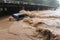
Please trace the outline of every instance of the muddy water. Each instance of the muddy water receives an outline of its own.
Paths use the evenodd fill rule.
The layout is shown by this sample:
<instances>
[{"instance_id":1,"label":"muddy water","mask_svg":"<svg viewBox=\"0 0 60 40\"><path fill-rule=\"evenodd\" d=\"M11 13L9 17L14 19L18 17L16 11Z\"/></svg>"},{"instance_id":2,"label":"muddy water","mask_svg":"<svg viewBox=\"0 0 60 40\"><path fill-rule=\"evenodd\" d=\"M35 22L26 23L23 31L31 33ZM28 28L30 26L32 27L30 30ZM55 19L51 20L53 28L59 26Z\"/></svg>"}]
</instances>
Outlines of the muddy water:
<instances>
[{"instance_id":1,"label":"muddy water","mask_svg":"<svg viewBox=\"0 0 60 40\"><path fill-rule=\"evenodd\" d=\"M24 32L25 34L28 34L28 35L33 34L33 31L31 30L35 28L32 25L30 25L25 22L22 20L22 21L19 21L18 22L16 21L14 22L14 21L9 21L9 16L6 17L0 18L0 30L2 30L2 31L0 31L0 35L1 35L0 38L2 40L4 39L4 40L7 39L7 40L11 40L11 39L17 40L17 39L15 39L15 36L16 36L16 38L18 38L20 40L20 37L22 40L30 40L31 38L28 39L28 36L24 35ZM56 13L57 11L30 11L26 13L31 13L31 14L33 13L33 14L36 14L34 15L35 17L31 18L33 20L33 24L37 22L44 22L48 26L46 28L48 28L49 30L52 30L54 34L59 34L60 35L60 18L54 18L55 15L56 17L58 16L58 17L60 17L60 14L59 14L60 12L59 11L57 16L57 13ZM45 28L45 25L43 25L41 26L40 24L39 27ZM2 30L2 29L8 29L9 28L9 30L7 30L7 31L9 31L9 32L6 32L6 30ZM49 17L49 18L46 18L46 17ZM15 35L15 36L12 36L12 35ZM52 18L50 16L52 16ZM29 18L28 20L30 20ZM11 36L10 34L12 34ZM18 35L16 35L17 33ZM42 18L42 17L44 17ZM31 28L33 28L31 29ZM11 32L9 33L9 32ZM37 39L38 40L38 38ZM30 14L29 15L30 15ZM38 16L38 17L37 16ZM30 28L29 27L30 27ZM34 30L35 31L35 30ZM9 35L8 35L9 34ZM1 37L2 36L2 37ZM17 36L18 36L18 37ZM13 37L14 37L14 38ZM35 40L36 40L36 39Z\"/></svg>"},{"instance_id":2,"label":"muddy water","mask_svg":"<svg viewBox=\"0 0 60 40\"><path fill-rule=\"evenodd\" d=\"M21 11L23 13L25 13L31 16L33 13L33 16L36 18L33 18L34 22L35 22L39 21L44 22L48 25L50 25L48 27L51 31L52 29L54 33L57 34L59 34L60 35L60 9L58 9L54 11L50 10L40 11L23 11L25 12ZM58 33L58 32L59 32L59 33Z\"/></svg>"},{"instance_id":3,"label":"muddy water","mask_svg":"<svg viewBox=\"0 0 60 40\"><path fill-rule=\"evenodd\" d=\"M60 19L58 18L39 18L41 19L37 18L32 19L36 22L39 21L40 22L44 22L47 26L48 27L43 27L41 28L46 28L52 31L53 31L54 34L56 34L60 35ZM43 25L42 24L42 26L43 26ZM59 33L58 34L58 32L59 32Z\"/></svg>"},{"instance_id":4,"label":"muddy water","mask_svg":"<svg viewBox=\"0 0 60 40\"><path fill-rule=\"evenodd\" d=\"M0 18L0 29L4 29L9 28L12 24L14 22L12 22L8 20L9 18L9 16L4 17Z\"/></svg>"}]
</instances>

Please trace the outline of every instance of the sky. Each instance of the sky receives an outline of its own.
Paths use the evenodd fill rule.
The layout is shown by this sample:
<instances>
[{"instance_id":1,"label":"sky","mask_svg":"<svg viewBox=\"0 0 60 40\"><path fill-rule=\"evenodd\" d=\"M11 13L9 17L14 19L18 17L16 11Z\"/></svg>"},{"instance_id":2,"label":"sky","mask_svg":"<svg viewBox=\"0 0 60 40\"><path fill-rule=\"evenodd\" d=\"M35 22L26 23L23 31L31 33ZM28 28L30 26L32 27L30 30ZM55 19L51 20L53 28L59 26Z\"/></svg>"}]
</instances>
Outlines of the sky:
<instances>
[{"instance_id":1,"label":"sky","mask_svg":"<svg viewBox=\"0 0 60 40\"><path fill-rule=\"evenodd\" d=\"M60 0L56 0L59 1L59 5L60 4Z\"/></svg>"}]
</instances>

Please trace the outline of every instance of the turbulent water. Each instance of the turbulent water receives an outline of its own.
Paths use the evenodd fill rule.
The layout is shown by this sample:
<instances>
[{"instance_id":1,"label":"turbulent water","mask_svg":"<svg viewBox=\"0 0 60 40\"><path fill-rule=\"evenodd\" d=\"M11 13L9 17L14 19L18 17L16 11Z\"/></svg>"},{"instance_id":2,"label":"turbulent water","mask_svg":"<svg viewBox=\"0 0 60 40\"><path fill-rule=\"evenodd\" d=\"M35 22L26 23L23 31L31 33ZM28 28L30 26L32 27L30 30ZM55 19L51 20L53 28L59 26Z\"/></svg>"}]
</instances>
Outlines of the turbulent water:
<instances>
[{"instance_id":1,"label":"turbulent water","mask_svg":"<svg viewBox=\"0 0 60 40\"><path fill-rule=\"evenodd\" d=\"M20 11L20 12L24 13L32 17L32 18L29 19L29 18L27 18L28 23L27 22L24 22L24 19L19 21L16 21L14 20L14 22L13 21L9 21L9 17L4 17L4 18L0 19L0 29L2 29L2 30L0 30L0 35L2 35L0 36L0 40L17 40L17 39L19 40L22 39L22 40L32 40L32 37L30 35L33 34L33 30L36 31L34 30L35 28L33 27L34 24L39 22L42 22L45 23L46 25L39 25L39 27L45 28L46 25L48 26L46 28L52 31L54 34L57 34L60 35L60 8L56 9L55 11L54 10L45 10L45 11L26 11L24 10L24 11ZM34 40L38 40L38 38L35 37L35 38L33 38ZM30 25L29 22L31 23ZM32 21L29 21L32 20ZM8 30L5 30L8 29ZM26 25L26 24L28 24ZM33 28L31 29L31 28ZM27 35L27 34L29 34ZM32 16L33 16L33 17ZM25 19L26 20L26 19ZM32 22L32 23L31 22ZM7 32L6 31L7 31ZM44 36L45 37L45 36ZM40 39L40 38L39 39Z\"/></svg>"},{"instance_id":2,"label":"turbulent water","mask_svg":"<svg viewBox=\"0 0 60 40\"><path fill-rule=\"evenodd\" d=\"M55 14L54 15L60 16L60 7L58 7L54 12Z\"/></svg>"}]
</instances>

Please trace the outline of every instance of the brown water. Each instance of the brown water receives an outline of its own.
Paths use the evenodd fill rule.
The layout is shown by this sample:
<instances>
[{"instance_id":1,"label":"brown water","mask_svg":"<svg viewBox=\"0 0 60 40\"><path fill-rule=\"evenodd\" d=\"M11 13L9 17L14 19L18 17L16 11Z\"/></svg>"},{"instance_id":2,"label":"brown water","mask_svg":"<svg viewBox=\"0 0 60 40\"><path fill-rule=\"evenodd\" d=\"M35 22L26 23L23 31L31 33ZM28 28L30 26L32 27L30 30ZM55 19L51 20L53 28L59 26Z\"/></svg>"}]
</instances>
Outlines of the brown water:
<instances>
[{"instance_id":1,"label":"brown water","mask_svg":"<svg viewBox=\"0 0 60 40\"><path fill-rule=\"evenodd\" d=\"M4 29L9 28L12 24L14 22L12 22L8 20L9 18L9 16L5 16L5 17L0 18L0 29Z\"/></svg>"},{"instance_id":2,"label":"brown water","mask_svg":"<svg viewBox=\"0 0 60 40\"><path fill-rule=\"evenodd\" d=\"M32 37L29 36L32 35L35 30L35 28L33 26L23 21L22 19L21 21L9 21L9 16L4 17L0 18L0 40L20 40L21 38L22 40L32 40ZM59 34L60 35L60 16L59 13L56 13L57 11L50 11L48 10L48 11L30 11L30 12L28 11L27 13L32 13L28 15L31 15L33 13L35 17L34 18L31 18L33 20L33 24L35 24L36 22L43 22L49 26L46 27L47 29L52 30L54 34ZM39 25L39 27L45 28L45 25ZM34 40L40 40L38 38L33 38ZM58 16L59 18L53 18ZM52 18L49 17L52 16ZM46 17L48 17L47 19ZM3 31L2 29L4 29ZM30 19L27 19L30 20ZM37 13L37 14L36 14ZM9 28L9 29L8 28ZM8 30L7 30L8 29ZM34 31L33 31L34 30ZM27 36L28 35L28 36Z\"/></svg>"}]
</instances>

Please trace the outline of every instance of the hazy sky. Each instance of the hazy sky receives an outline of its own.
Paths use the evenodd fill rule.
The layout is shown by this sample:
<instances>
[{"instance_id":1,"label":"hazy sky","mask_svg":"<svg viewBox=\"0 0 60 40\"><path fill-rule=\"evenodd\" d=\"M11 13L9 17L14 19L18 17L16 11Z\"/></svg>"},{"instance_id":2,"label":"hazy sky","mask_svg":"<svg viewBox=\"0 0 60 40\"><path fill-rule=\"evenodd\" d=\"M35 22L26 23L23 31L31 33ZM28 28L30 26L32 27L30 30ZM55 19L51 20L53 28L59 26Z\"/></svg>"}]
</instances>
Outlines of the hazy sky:
<instances>
[{"instance_id":1,"label":"hazy sky","mask_svg":"<svg viewBox=\"0 0 60 40\"><path fill-rule=\"evenodd\" d=\"M59 5L60 4L60 0L56 0L59 1Z\"/></svg>"}]
</instances>

